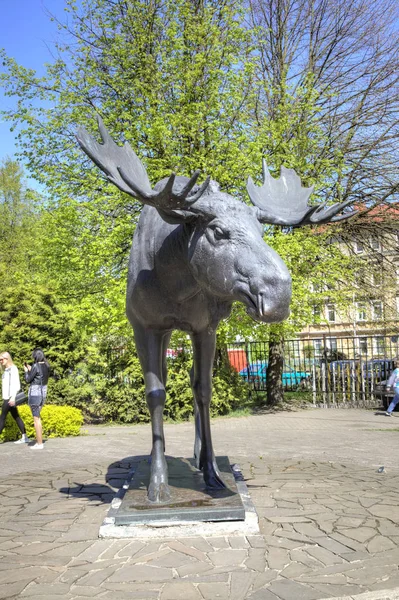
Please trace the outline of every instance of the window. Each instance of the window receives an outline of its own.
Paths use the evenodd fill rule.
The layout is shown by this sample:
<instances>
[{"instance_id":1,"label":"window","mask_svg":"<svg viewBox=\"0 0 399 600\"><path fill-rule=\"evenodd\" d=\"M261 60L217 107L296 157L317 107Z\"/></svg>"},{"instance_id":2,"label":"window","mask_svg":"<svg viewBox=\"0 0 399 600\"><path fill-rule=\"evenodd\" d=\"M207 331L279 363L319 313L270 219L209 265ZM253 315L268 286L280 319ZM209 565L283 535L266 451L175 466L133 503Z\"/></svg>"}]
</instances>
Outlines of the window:
<instances>
[{"instance_id":1,"label":"window","mask_svg":"<svg viewBox=\"0 0 399 600\"><path fill-rule=\"evenodd\" d=\"M357 316L356 320L359 321L366 321L367 317L366 306L365 304L361 302L357 302Z\"/></svg>"},{"instance_id":2,"label":"window","mask_svg":"<svg viewBox=\"0 0 399 600\"><path fill-rule=\"evenodd\" d=\"M355 283L356 287L362 288L365 284L366 276L365 269L361 268L355 274ZM398 267L399 269L399 265L398 263Z\"/></svg>"},{"instance_id":3,"label":"window","mask_svg":"<svg viewBox=\"0 0 399 600\"><path fill-rule=\"evenodd\" d=\"M360 354L367 354L368 352L368 342L366 337L360 337L359 340L359 350Z\"/></svg>"},{"instance_id":4,"label":"window","mask_svg":"<svg viewBox=\"0 0 399 600\"><path fill-rule=\"evenodd\" d=\"M377 337L375 338L374 339L375 349L376 353L380 355L384 355L385 353L385 341L383 337Z\"/></svg>"},{"instance_id":5,"label":"window","mask_svg":"<svg viewBox=\"0 0 399 600\"><path fill-rule=\"evenodd\" d=\"M355 252L359 254L364 252L364 248L362 243L360 241L356 241L355 244Z\"/></svg>"},{"instance_id":6,"label":"window","mask_svg":"<svg viewBox=\"0 0 399 600\"><path fill-rule=\"evenodd\" d=\"M334 304L328 304L327 307L327 318L329 322L334 322L336 321L336 317L335 306Z\"/></svg>"},{"instance_id":7,"label":"window","mask_svg":"<svg viewBox=\"0 0 399 600\"><path fill-rule=\"evenodd\" d=\"M326 341L326 345L330 351L335 352L337 351L337 338L333 337L334 338L328 338Z\"/></svg>"},{"instance_id":8,"label":"window","mask_svg":"<svg viewBox=\"0 0 399 600\"><path fill-rule=\"evenodd\" d=\"M313 340L314 352L314 357L316 358L320 358L322 355L322 339L315 339Z\"/></svg>"},{"instance_id":9,"label":"window","mask_svg":"<svg viewBox=\"0 0 399 600\"><path fill-rule=\"evenodd\" d=\"M321 308L319 304L313 304L312 308L313 318L316 321L320 320L321 314Z\"/></svg>"},{"instance_id":10,"label":"window","mask_svg":"<svg viewBox=\"0 0 399 600\"><path fill-rule=\"evenodd\" d=\"M381 250L381 244L379 239L374 237L373 236L370 240L370 244L372 249L377 251Z\"/></svg>"},{"instance_id":11,"label":"window","mask_svg":"<svg viewBox=\"0 0 399 600\"><path fill-rule=\"evenodd\" d=\"M376 301L372 303L372 308L373 320L381 320L383 317L383 311L382 302L380 301Z\"/></svg>"},{"instance_id":12,"label":"window","mask_svg":"<svg viewBox=\"0 0 399 600\"><path fill-rule=\"evenodd\" d=\"M382 271L374 271L372 275L372 280L373 286L381 286L382 282Z\"/></svg>"}]
</instances>

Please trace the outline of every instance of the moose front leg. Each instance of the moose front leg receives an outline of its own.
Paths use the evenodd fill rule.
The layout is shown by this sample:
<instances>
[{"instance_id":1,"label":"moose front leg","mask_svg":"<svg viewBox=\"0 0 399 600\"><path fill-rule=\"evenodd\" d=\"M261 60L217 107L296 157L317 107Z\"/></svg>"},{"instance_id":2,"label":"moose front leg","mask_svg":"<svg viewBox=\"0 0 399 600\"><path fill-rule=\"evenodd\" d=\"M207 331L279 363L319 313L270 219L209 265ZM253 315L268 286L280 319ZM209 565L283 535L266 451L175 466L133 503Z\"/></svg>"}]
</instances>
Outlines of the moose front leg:
<instances>
[{"instance_id":1,"label":"moose front leg","mask_svg":"<svg viewBox=\"0 0 399 600\"><path fill-rule=\"evenodd\" d=\"M217 466L213 450L211 435L210 420L210 406L212 391L212 372L216 343L216 333L207 331L192 335L193 351L194 357L193 366L193 370L191 378L195 403L196 421L196 436L195 449L197 465L203 472L204 480L207 487L213 489L221 489L226 487L222 479ZM199 444L198 435L200 434L201 438L201 444ZM199 462L198 459L198 450L199 452Z\"/></svg>"},{"instance_id":2,"label":"moose front leg","mask_svg":"<svg viewBox=\"0 0 399 600\"><path fill-rule=\"evenodd\" d=\"M135 341L144 375L146 391L146 398L151 417L152 435L152 445L150 479L147 496L150 501L156 503L166 502L170 500L170 490L168 484L168 470L165 455L165 442L163 426L163 414L166 396L164 381L166 374L163 362L163 333L153 332L135 327Z\"/></svg>"}]
</instances>

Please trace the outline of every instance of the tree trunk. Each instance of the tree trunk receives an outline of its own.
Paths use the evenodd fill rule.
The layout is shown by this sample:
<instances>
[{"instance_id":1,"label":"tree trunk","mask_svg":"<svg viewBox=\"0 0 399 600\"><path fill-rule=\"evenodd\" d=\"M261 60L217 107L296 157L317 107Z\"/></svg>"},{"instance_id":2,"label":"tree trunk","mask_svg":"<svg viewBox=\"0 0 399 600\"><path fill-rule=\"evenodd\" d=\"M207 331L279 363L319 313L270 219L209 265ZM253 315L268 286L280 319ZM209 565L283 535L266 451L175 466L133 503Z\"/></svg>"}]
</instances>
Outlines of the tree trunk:
<instances>
[{"instance_id":1,"label":"tree trunk","mask_svg":"<svg viewBox=\"0 0 399 600\"><path fill-rule=\"evenodd\" d=\"M284 353L283 355L284 346L284 342L281 338L280 340L270 340L269 345L269 352L268 363L266 375L267 403L270 407L282 402L284 398L282 380Z\"/></svg>"}]
</instances>

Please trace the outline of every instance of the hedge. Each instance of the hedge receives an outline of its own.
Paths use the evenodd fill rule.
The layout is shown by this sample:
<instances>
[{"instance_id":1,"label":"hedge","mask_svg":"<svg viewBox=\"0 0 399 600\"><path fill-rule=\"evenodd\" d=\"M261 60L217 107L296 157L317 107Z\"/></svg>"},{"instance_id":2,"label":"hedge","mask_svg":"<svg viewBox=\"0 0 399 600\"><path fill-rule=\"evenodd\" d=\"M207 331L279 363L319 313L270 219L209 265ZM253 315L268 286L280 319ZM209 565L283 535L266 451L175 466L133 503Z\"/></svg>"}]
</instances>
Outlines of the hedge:
<instances>
[{"instance_id":1,"label":"hedge","mask_svg":"<svg viewBox=\"0 0 399 600\"><path fill-rule=\"evenodd\" d=\"M43 430L43 437L48 438L74 436L79 436L83 420L83 416L81 411L75 407L46 405L41 412L41 418ZM9 412L6 421L6 425L3 431L0 435L0 441L15 441L21 436L19 428ZM35 433L31 411L28 405L23 405L18 407L19 414L24 422L28 437L34 439Z\"/></svg>"}]
</instances>

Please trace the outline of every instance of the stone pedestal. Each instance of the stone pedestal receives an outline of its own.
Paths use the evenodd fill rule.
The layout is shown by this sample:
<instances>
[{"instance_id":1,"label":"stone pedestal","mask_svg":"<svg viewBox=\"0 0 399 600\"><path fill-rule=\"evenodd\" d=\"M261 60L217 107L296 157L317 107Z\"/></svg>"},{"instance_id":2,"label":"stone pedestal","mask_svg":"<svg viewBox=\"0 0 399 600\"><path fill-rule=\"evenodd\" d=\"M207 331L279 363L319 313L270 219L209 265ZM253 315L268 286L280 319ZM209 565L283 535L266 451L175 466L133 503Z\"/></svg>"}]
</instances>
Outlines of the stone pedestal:
<instances>
[{"instance_id":1,"label":"stone pedestal","mask_svg":"<svg viewBox=\"0 0 399 600\"><path fill-rule=\"evenodd\" d=\"M217 457L217 462L222 478L226 485L226 490L210 490L206 488L201 471L195 468L193 459L167 457L171 498L167 503L155 504L148 501L147 493L150 471L150 460L141 460L130 475L129 479L113 501L99 533L100 537L174 537L196 535L217 535L237 533L248 533L253 534L259 532L256 513L248 495L248 491L237 465L231 467L227 456Z\"/></svg>"}]
</instances>

